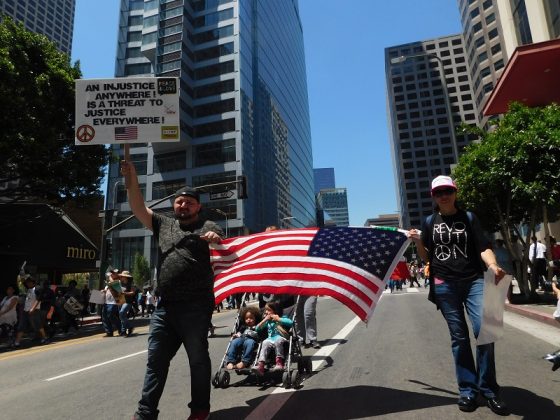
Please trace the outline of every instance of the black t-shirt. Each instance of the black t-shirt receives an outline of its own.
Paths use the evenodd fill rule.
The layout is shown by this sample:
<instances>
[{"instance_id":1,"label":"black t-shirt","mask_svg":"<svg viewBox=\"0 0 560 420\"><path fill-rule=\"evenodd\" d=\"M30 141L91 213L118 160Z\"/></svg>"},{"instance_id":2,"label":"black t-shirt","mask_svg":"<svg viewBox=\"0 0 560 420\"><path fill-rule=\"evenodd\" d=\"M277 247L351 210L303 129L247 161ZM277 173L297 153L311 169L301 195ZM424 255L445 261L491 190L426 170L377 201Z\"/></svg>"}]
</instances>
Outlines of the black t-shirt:
<instances>
[{"instance_id":1,"label":"black t-shirt","mask_svg":"<svg viewBox=\"0 0 560 420\"><path fill-rule=\"evenodd\" d=\"M208 243L199 237L210 230L223 237L222 229L214 222L201 220L189 225L181 225L176 219L154 213L152 221L154 236L158 244L159 257L158 270L158 278L156 292L164 301L183 301L202 296L213 296L213 273L210 261L210 255Z\"/></svg>"},{"instance_id":2,"label":"black t-shirt","mask_svg":"<svg viewBox=\"0 0 560 420\"><path fill-rule=\"evenodd\" d=\"M480 255L485 249L490 248L490 244L483 234L478 218L473 213L471 221L464 211L459 210L455 215L444 216L440 214L435 214L431 233L429 224L425 222L422 231L422 239L431 255L430 272L432 276L448 281L471 281L482 276L484 268Z\"/></svg>"}]
</instances>

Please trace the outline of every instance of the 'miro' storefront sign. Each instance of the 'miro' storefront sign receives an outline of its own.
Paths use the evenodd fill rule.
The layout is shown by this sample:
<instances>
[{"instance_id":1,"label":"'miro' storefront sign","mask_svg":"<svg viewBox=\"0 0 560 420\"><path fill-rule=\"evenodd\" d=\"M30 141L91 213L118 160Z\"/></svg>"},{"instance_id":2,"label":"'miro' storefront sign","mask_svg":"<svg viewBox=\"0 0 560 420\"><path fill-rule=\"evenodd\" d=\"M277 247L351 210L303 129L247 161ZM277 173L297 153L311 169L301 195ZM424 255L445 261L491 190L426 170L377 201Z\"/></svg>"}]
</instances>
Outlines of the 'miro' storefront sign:
<instances>
[{"instance_id":1,"label":"'miro' storefront sign","mask_svg":"<svg viewBox=\"0 0 560 420\"><path fill-rule=\"evenodd\" d=\"M174 142L180 140L179 105L179 79L166 77L144 77L140 78L92 79L79 79L75 81L76 97L75 145L101 144L117 144L155 142Z\"/></svg>"}]
</instances>

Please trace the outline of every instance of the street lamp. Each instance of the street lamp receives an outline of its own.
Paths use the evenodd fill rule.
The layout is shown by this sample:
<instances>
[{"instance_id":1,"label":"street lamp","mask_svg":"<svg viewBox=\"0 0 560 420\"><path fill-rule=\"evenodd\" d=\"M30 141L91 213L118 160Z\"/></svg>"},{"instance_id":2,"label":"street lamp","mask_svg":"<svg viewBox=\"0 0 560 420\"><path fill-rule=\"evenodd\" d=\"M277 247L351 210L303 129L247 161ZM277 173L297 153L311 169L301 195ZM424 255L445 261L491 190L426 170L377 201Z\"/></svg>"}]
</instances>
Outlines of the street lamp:
<instances>
[{"instance_id":1,"label":"street lamp","mask_svg":"<svg viewBox=\"0 0 560 420\"><path fill-rule=\"evenodd\" d=\"M225 232L226 238L229 237L228 230L228 218L227 213L221 210L216 208L212 208L212 210L221 215L225 217Z\"/></svg>"},{"instance_id":2,"label":"street lamp","mask_svg":"<svg viewBox=\"0 0 560 420\"><path fill-rule=\"evenodd\" d=\"M439 67L441 76L443 79L442 85L444 93L446 109L451 128L451 134L452 146L454 157L455 163L458 162L458 148L454 124L451 112L451 108L448 91L442 59L438 55L434 53L428 53L424 54L404 55L397 57L395 57L390 60L391 64L401 64L405 62L410 58L425 57L437 59Z\"/></svg>"},{"instance_id":3,"label":"street lamp","mask_svg":"<svg viewBox=\"0 0 560 420\"><path fill-rule=\"evenodd\" d=\"M292 225L292 223L291 221L295 219L296 221L297 219L297 218L293 216L288 216L290 217L285 217L281 219L280 218L281 225L283 225L287 228ZM288 222L289 220L289 224Z\"/></svg>"}]
</instances>

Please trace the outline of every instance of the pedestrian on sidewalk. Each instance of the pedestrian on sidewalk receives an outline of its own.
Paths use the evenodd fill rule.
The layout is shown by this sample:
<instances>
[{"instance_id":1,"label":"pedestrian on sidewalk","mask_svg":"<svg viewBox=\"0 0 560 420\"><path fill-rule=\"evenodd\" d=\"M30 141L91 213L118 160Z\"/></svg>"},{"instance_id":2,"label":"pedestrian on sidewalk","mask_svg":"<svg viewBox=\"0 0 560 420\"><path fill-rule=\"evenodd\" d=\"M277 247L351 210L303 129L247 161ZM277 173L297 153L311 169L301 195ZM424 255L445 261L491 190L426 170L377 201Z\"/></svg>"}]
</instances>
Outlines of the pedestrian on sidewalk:
<instances>
[{"instance_id":1,"label":"pedestrian on sidewalk","mask_svg":"<svg viewBox=\"0 0 560 420\"><path fill-rule=\"evenodd\" d=\"M213 290L214 275L210 262L209 243L219 243L223 235L221 228L212 221L202 219L199 215L201 208L199 193L192 187L183 187L176 192L173 202L174 218L155 213L145 205L134 165L130 162L128 149L125 145L125 159L121 163L121 172L124 177L131 209L138 220L147 228L153 232L158 248L157 286L156 290L159 300L151 318L148 342L148 359L142 394L134 419L156 419L159 413L158 406L166 381L170 363L181 344L186 348L191 374L191 414L187 420L208 419L210 409L211 366L208 348L208 331L215 302Z\"/></svg>"},{"instance_id":2,"label":"pedestrian on sidewalk","mask_svg":"<svg viewBox=\"0 0 560 420\"><path fill-rule=\"evenodd\" d=\"M530 276L532 288L531 289L531 295L538 300L538 296L536 293L537 289L544 290L545 286L544 283L546 279L547 275L546 246L538 240L536 236L532 236L532 242L529 248L529 257L532 264L531 269L531 276Z\"/></svg>"},{"instance_id":3,"label":"pedestrian on sidewalk","mask_svg":"<svg viewBox=\"0 0 560 420\"><path fill-rule=\"evenodd\" d=\"M119 334L123 337L130 337L133 332L133 328L128 317L135 295L136 294L133 287L133 278L129 271L124 270L119 274L119 278L121 283L122 292L124 296L125 302L119 307L120 330Z\"/></svg>"},{"instance_id":4,"label":"pedestrian on sidewalk","mask_svg":"<svg viewBox=\"0 0 560 420\"><path fill-rule=\"evenodd\" d=\"M36 290L34 278L28 275L24 280L24 284L26 289L26 294L24 306L21 319L19 321L14 347L19 347L24 333L31 331L36 334L39 334L41 340L41 344L46 344L48 341L45 331L40 310L40 303L37 294L40 290Z\"/></svg>"},{"instance_id":5,"label":"pedestrian on sidewalk","mask_svg":"<svg viewBox=\"0 0 560 420\"><path fill-rule=\"evenodd\" d=\"M121 328L119 317L118 304L118 293L115 289L114 285L119 282L119 276L120 270L114 269L108 273L108 279L107 284L102 291L105 297L105 301L102 312L102 321L105 332L105 337L113 337L115 329L120 332Z\"/></svg>"},{"instance_id":6,"label":"pedestrian on sidewalk","mask_svg":"<svg viewBox=\"0 0 560 420\"><path fill-rule=\"evenodd\" d=\"M414 229L409 231L408 235L415 243L422 260L430 262L430 299L436 303L448 325L451 337L452 348L459 391L458 407L462 411L471 412L477 409L476 396L480 394L485 397L489 408L496 414L503 415L508 414L508 408L499 395L500 389L496 379L494 343L476 346L477 367L473 358L465 314L466 310L476 339L480 331L483 312L483 294L484 284L483 271L490 268L498 283L506 273L498 264L490 243L483 235L479 220L473 213L462 210L456 204L457 186L450 176L440 176L432 181L431 194L435 202L435 212L425 220L420 233Z\"/></svg>"}]
</instances>

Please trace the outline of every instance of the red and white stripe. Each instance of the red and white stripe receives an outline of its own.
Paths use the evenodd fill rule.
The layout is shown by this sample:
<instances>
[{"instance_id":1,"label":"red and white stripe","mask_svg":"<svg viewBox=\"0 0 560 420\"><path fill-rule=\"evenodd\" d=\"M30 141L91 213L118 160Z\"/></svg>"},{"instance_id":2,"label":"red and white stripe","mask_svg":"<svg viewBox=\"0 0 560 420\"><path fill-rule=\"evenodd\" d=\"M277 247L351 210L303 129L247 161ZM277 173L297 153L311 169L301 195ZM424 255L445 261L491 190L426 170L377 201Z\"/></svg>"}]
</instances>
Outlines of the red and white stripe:
<instances>
[{"instance_id":1,"label":"red and white stripe","mask_svg":"<svg viewBox=\"0 0 560 420\"><path fill-rule=\"evenodd\" d=\"M305 295L325 295L335 298L347 306L363 320L367 321L371 315L385 286L383 280L356 266L332 259L307 256L308 249L318 229L314 228L273 231L230 239L211 247L211 257L215 275L214 291L217 303L234 293L251 292Z\"/></svg>"}]
</instances>

